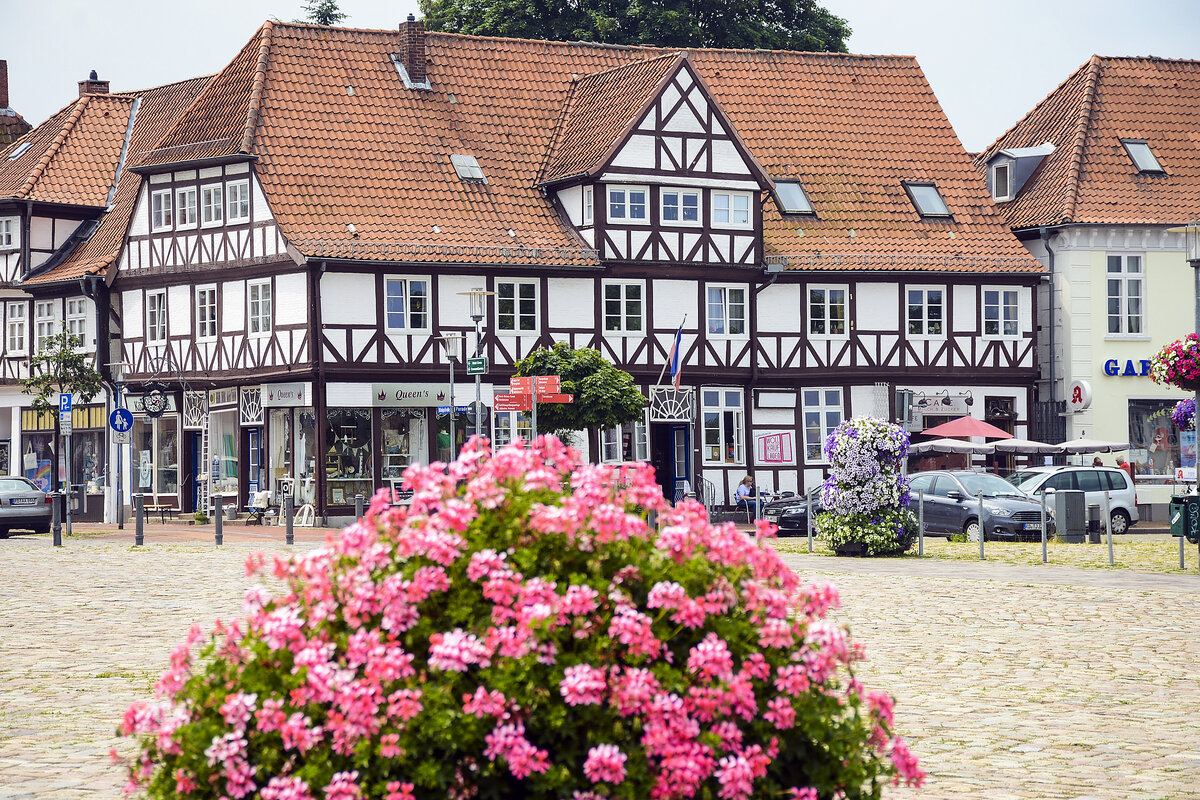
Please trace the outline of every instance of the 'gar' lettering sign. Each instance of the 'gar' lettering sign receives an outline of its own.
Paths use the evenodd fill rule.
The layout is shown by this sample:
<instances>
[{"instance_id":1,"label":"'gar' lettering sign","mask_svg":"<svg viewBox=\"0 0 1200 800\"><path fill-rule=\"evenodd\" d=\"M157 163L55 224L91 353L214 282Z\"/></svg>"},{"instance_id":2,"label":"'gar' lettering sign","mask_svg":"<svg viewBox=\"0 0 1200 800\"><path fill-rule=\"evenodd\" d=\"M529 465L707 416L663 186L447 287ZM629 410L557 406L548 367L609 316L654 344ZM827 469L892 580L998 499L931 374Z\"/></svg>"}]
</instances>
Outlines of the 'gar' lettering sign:
<instances>
[{"instance_id":1,"label":"'gar' lettering sign","mask_svg":"<svg viewBox=\"0 0 1200 800\"><path fill-rule=\"evenodd\" d=\"M1109 376L1134 377L1148 377L1150 372L1151 361L1147 359L1143 359L1136 362L1133 360L1126 360L1123 369L1117 359L1108 359L1104 365L1104 373Z\"/></svg>"}]
</instances>

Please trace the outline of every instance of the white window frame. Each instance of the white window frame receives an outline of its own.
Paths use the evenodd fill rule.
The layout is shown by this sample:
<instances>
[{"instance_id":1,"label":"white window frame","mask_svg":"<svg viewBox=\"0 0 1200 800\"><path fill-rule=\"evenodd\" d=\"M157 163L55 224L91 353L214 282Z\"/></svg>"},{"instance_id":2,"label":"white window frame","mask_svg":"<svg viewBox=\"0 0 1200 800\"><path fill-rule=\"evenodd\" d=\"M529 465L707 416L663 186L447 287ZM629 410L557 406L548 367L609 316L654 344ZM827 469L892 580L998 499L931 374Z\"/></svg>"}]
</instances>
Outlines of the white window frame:
<instances>
[{"instance_id":1,"label":"white window frame","mask_svg":"<svg viewBox=\"0 0 1200 800\"><path fill-rule=\"evenodd\" d=\"M173 214L174 206L172 189L150 191L151 220L151 232L169 231L173 228Z\"/></svg>"},{"instance_id":2,"label":"white window frame","mask_svg":"<svg viewBox=\"0 0 1200 800\"><path fill-rule=\"evenodd\" d=\"M594 190L592 186L583 186L582 209L582 223L586 226L590 226L594 224Z\"/></svg>"},{"instance_id":3,"label":"white window frame","mask_svg":"<svg viewBox=\"0 0 1200 800\"><path fill-rule=\"evenodd\" d=\"M981 323L983 337L990 339L1016 339L1020 337L1020 291L1017 287L983 286L981 298L983 310ZM989 321L994 321L996 325L995 332L988 332ZM989 311L995 308L995 318L989 320Z\"/></svg>"},{"instance_id":4,"label":"white window frame","mask_svg":"<svg viewBox=\"0 0 1200 800\"><path fill-rule=\"evenodd\" d=\"M404 334L427 333L430 329L431 305L431 279L427 276L384 276L384 318L385 328L388 333ZM399 297L404 307L398 312L402 318L403 324L397 327L392 324L393 313L389 307L394 286L402 286ZM424 311L414 311L412 307L412 283L423 283ZM413 317L417 313L424 319L421 324L413 324Z\"/></svg>"},{"instance_id":5,"label":"white window frame","mask_svg":"<svg viewBox=\"0 0 1200 800\"><path fill-rule=\"evenodd\" d=\"M198 341L216 341L218 331L217 304L217 286L213 284L196 286L195 302L196 316L196 337ZM211 303L205 302L205 298L211 298Z\"/></svg>"},{"instance_id":6,"label":"white window frame","mask_svg":"<svg viewBox=\"0 0 1200 800\"><path fill-rule=\"evenodd\" d=\"M166 345L168 337L167 314L167 293L165 289L146 291L145 300L145 340L147 345Z\"/></svg>"},{"instance_id":7,"label":"white window frame","mask_svg":"<svg viewBox=\"0 0 1200 800\"><path fill-rule=\"evenodd\" d=\"M540 282L536 280L506 280L496 282L496 312L495 329L498 335L507 336L536 335L540 330ZM532 315L533 323L533 328L522 328L520 324L522 317L529 317L520 308L520 303L530 298L521 298L521 288L532 285L534 310ZM501 305L505 300L502 296L502 287L513 285L513 295L512 328L501 327L503 318L510 315L501 311Z\"/></svg>"},{"instance_id":8,"label":"white window frame","mask_svg":"<svg viewBox=\"0 0 1200 800\"><path fill-rule=\"evenodd\" d=\"M226 214L225 219L226 224L249 222L251 216L250 203L250 184L248 180L231 181L227 183L225 189Z\"/></svg>"},{"instance_id":9,"label":"white window frame","mask_svg":"<svg viewBox=\"0 0 1200 800\"><path fill-rule=\"evenodd\" d=\"M224 220L224 186L220 183L201 185L200 196L200 206L201 226L207 228L221 226Z\"/></svg>"},{"instance_id":10,"label":"white window frame","mask_svg":"<svg viewBox=\"0 0 1200 800\"><path fill-rule=\"evenodd\" d=\"M1106 338L1111 339L1127 338L1138 339L1148 338L1146 334L1146 301L1145 256L1141 253L1107 253L1105 258L1106 314ZM1129 310L1130 300L1134 298L1129 288L1136 284L1138 288L1139 311L1136 316L1138 330L1132 330L1131 317ZM1115 272L1111 271L1113 259L1119 259L1120 270ZM1130 259L1137 259L1137 270L1130 270ZM1118 291L1115 297L1112 291L1112 282L1118 282ZM1118 330L1112 331L1113 316L1117 318ZM1112 310L1112 302L1117 300L1117 308L1115 316Z\"/></svg>"},{"instance_id":11,"label":"white window frame","mask_svg":"<svg viewBox=\"0 0 1200 800\"><path fill-rule=\"evenodd\" d=\"M903 287L905 315L905 332L908 339L942 339L946 338L947 320L947 308L948 292L947 287L934 285L907 285ZM940 332L930 333L929 316L930 301L929 293L934 291L941 292L940 302L936 305L940 306ZM912 321L909 292L920 291L922 312L920 332L911 332Z\"/></svg>"},{"instance_id":12,"label":"white window frame","mask_svg":"<svg viewBox=\"0 0 1200 800\"><path fill-rule=\"evenodd\" d=\"M273 293L270 279L247 281L246 297L247 301L246 309L247 317L247 335L252 338L261 338L270 336L273 329Z\"/></svg>"},{"instance_id":13,"label":"white window frame","mask_svg":"<svg viewBox=\"0 0 1200 800\"><path fill-rule=\"evenodd\" d=\"M58 304L56 300L35 301L35 352L41 352L44 347L46 340L58 334Z\"/></svg>"},{"instance_id":14,"label":"white window frame","mask_svg":"<svg viewBox=\"0 0 1200 800\"><path fill-rule=\"evenodd\" d=\"M606 186L606 218L609 223L629 225L648 225L651 221L651 203L649 186L642 185L612 184ZM643 192L645 200L641 206L643 210L643 215L640 219L629 216L634 205L630 199L630 192ZM622 208L624 216L613 216L614 202ZM614 201L614 193L623 193L623 199L619 201Z\"/></svg>"},{"instance_id":15,"label":"white window frame","mask_svg":"<svg viewBox=\"0 0 1200 800\"><path fill-rule=\"evenodd\" d=\"M1012 199L1012 170L1013 164L1009 161L1000 161L991 165L991 171L993 199L998 202L1008 201ZM1005 179L1003 186L1003 193L1000 191L1001 187L998 177L998 173L1000 169L1004 170Z\"/></svg>"},{"instance_id":16,"label":"white window frame","mask_svg":"<svg viewBox=\"0 0 1200 800\"><path fill-rule=\"evenodd\" d=\"M708 338L721 339L744 339L748 337L749 308L749 292L747 286L740 284L725 284L711 283L705 285L705 319ZM742 329L741 333L731 333L732 323L731 309L737 305L741 306L742 312L741 317ZM717 304L721 306L723 328L719 331L714 331L713 326L712 308ZM741 292L742 303L730 303L730 290L737 290ZM712 296L713 291L720 291L720 300L714 303Z\"/></svg>"},{"instance_id":17,"label":"white window frame","mask_svg":"<svg viewBox=\"0 0 1200 800\"><path fill-rule=\"evenodd\" d=\"M19 218L15 217L0 218L0 248L14 248L19 246L18 222Z\"/></svg>"},{"instance_id":18,"label":"white window frame","mask_svg":"<svg viewBox=\"0 0 1200 800\"><path fill-rule=\"evenodd\" d=\"M614 335L642 337L646 335L646 290L644 281L605 280L602 282L601 305L601 322L604 335ZM615 328L608 328L610 303L618 303L619 310L618 319L619 325ZM628 325L630 317L635 316L629 313L630 302L637 302L639 309L637 313L637 328L632 328ZM619 289L619 298L609 298L610 288ZM629 288L636 288L638 297L634 300L629 297Z\"/></svg>"},{"instance_id":19,"label":"white window frame","mask_svg":"<svg viewBox=\"0 0 1200 800\"><path fill-rule=\"evenodd\" d=\"M804 447L804 464L822 464L827 463L823 450L824 443L833 429L845 419L845 394L841 387L805 387L800 389L801 412L800 417ZM817 402L811 405L809 394L817 392ZM815 427L809 425L811 413L817 415ZM830 403L829 393L837 393L837 402ZM810 455L810 448L815 448L815 455ZM831 419L830 414L837 414L836 419Z\"/></svg>"},{"instance_id":20,"label":"white window frame","mask_svg":"<svg viewBox=\"0 0 1200 800\"><path fill-rule=\"evenodd\" d=\"M196 187L184 187L176 190L176 230L191 230L196 228L198 223L198 195Z\"/></svg>"},{"instance_id":21,"label":"white window frame","mask_svg":"<svg viewBox=\"0 0 1200 800\"><path fill-rule=\"evenodd\" d=\"M528 442L532 440L532 418L530 412L518 411L500 411L492 413L492 448L499 448L519 437Z\"/></svg>"},{"instance_id":22,"label":"white window frame","mask_svg":"<svg viewBox=\"0 0 1200 800\"><path fill-rule=\"evenodd\" d=\"M74 298L68 297L66 301L66 307L64 323L64 331L78 338L80 342L76 349L83 350L88 346L87 311L87 299L82 297Z\"/></svg>"},{"instance_id":23,"label":"white window frame","mask_svg":"<svg viewBox=\"0 0 1200 800\"><path fill-rule=\"evenodd\" d=\"M623 437L627 433L631 436L632 461L649 461L649 428L645 415L643 418L620 426L600 429L600 463L626 463Z\"/></svg>"},{"instance_id":24,"label":"white window frame","mask_svg":"<svg viewBox=\"0 0 1200 800\"><path fill-rule=\"evenodd\" d=\"M673 187L659 189L659 217L661 224L673 226L700 227L703 223L703 216L702 212L703 198L702 191L698 189L678 188ZM688 196L695 197L695 220L684 220L684 198ZM675 208L680 218L672 220L667 218L666 214L667 200L668 196L672 196L676 199Z\"/></svg>"},{"instance_id":25,"label":"white window frame","mask_svg":"<svg viewBox=\"0 0 1200 800\"><path fill-rule=\"evenodd\" d=\"M28 304L24 301L15 301L6 303L6 349L7 355L25 355L28 323Z\"/></svg>"},{"instance_id":26,"label":"white window frame","mask_svg":"<svg viewBox=\"0 0 1200 800\"><path fill-rule=\"evenodd\" d=\"M816 284L807 286L805 301L805 306L808 317L808 336L813 339L834 340L847 339L849 335L850 324L849 317L850 293L849 285ZM831 299L831 292L842 292L842 314L841 321L843 330L839 333L831 333L831 318L830 311L836 304ZM812 292L819 292L823 294L821 305L824 311L823 321L827 329L823 332L819 332L814 329L816 319L812 312L814 304Z\"/></svg>"},{"instance_id":27,"label":"white window frame","mask_svg":"<svg viewBox=\"0 0 1200 800\"><path fill-rule=\"evenodd\" d=\"M745 430L744 393L741 387L722 387L704 386L700 388L701 402L701 431L703 464L710 465L745 466ZM725 443L731 439L735 450L731 459L723 453ZM715 445L710 440L709 431L715 431L717 435ZM728 424L733 424L733 433L732 437L726 435ZM710 424L709 414L716 414L715 426ZM718 447L718 458L712 458L712 450L714 446ZM736 405L730 403L730 399L735 393L737 398ZM711 402L713 393L716 393L716 403Z\"/></svg>"},{"instance_id":28,"label":"white window frame","mask_svg":"<svg viewBox=\"0 0 1200 800\"><path fill-rule=\"evenodd\" d=\"M754 224L753 201L752 193L748 192L724 191L712 191L710 199L710 224L714 228L745 230L752 229ZM745 209L737 208L741 199L745 201ZM745 213L745 221L738 221L738 217L741 212ZM723 222L721 218L723 214L726 218Z\"/></svg>"}]
</instances>

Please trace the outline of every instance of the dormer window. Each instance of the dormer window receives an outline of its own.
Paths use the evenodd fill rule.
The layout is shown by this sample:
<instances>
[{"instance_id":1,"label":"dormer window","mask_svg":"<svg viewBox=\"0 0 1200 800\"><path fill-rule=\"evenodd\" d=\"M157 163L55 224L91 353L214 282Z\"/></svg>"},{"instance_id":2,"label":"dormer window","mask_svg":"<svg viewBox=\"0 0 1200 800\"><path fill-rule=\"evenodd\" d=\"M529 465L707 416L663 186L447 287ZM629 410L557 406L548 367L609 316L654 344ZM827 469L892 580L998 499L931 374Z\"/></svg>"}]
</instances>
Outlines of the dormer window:
<instances>
[{"instance_id":1,"label":"dormer window","mask_svg":"<svg viewBox=\"0 0 1200 800\"><path fill-rule=\"evenodd\" d=\"M458 154L451 154L451 160L458 177L465 182L469 182L486 184L487 180L476 158L472 155Z\"/></svg>"},{"instance_id":2,"label":"dormer window","mask_svg":"<svg viewBox=\"0 0 1200 800\"><path fill-rule=\"evenodd\" d=\"M1012 199L1012 193L1011 168L1008 162L994 164L991 169L992 173L992 195L994 200L999 201L1006 201Z\"/></svg>"},{"instance_id":3,"label":"dormer window","mask_svg":"<svg viewBox=\"0 0 1200 800\"><path fill-rule=\"evenodd\" d=\"M1165 174L1165 170L1162 168L1146 140L1128 139L1122 139L1121 141L1139 172L1145 174Z\"/></svg>"},{"instance_id":4,"label":"dormer window","mask_svg":"<svg viewBox=\"0 0 1200 800\"><path fill-rule=\"evenodd\" d=\"M9 154L8 159L10 161L15 161L29 149L31 145L31 142L24 142L19 145Z\"/></svg>"},{"instance_id":5,"label":"dormer window","mask_svg":"<svg viewBox=\"0 0 1200 800\"><path fill-rule=\"evenodd\" d=\"M903 185L918 213L924 218L949 218L950 214L948 207L934 184L928 183L904 182Z\"/></svg>"},{"instance_id":6,"label":"dormer window","mask_svg":"<svg viewBox=\"0 0 1200 800\"><path fill-rule=\"evenodd\" d=\"M814 209L801 184L795 181L775 181L775 198L781 212L785 214L814 214Z\"/></svg>"},{"instance_id":7,"label":"dormer window","mask_svg":"<svg viewBox=\"0 0 1200 800\"><path fill-rule=\"evenodd\" d=\"M594 224L594 190L592 186L585 186L583 189L583 225L590 225Z\"/></svg>"}]
</instances>

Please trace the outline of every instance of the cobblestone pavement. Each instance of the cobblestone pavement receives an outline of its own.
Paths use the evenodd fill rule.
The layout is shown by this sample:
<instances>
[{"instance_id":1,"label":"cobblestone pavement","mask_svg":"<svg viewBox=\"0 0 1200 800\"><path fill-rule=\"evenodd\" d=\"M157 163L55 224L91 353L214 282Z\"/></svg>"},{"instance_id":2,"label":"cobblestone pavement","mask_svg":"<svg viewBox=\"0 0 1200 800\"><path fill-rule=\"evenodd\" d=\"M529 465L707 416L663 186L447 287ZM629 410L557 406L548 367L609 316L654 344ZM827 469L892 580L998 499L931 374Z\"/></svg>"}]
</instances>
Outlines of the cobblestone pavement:
<instances>
[{"instance_id":1,"label":"cobblestone pavement","mask_svg":"<svg viewBox=\"0 0 1200 800\"><path fill-rule=\"evenodd\" d=\"M1185 576L1142 575L1113 586L1111 573L1023 567L937 562L866 561L787 555L805 577L834 580L842 588L843 608L836 614L866 646L871 660L859 668L866 683L897 695L899 724L931 775L925 791L890 790L888 798L1128 798L1132 800L1200 797L1200 651L1194 635L1195 604ZM171 650L191 624L239 614L246 555L256 550L285 550L276 538L231 542L219 549L182 531L176 541L135 548L128 543L79 538L56 550L45 537L19 537L0 544L0 798L118 798L121 777L107 760L117 722L129 701L147 697Z\"/></svg>"}]
</instances>

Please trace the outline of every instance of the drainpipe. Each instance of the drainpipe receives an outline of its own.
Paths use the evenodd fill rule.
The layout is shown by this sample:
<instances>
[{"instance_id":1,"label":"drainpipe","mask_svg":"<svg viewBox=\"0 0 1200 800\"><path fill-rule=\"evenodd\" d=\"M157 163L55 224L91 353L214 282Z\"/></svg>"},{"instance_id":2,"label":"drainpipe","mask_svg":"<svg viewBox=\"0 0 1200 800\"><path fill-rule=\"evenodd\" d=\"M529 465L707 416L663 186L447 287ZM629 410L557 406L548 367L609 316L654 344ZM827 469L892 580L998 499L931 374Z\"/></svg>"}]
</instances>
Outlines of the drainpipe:
<instances>
[{"instance_id":1,"label":"drainpipe","mask_svg":"<svg viewBox=\"0 0 1200 800\"><path fill-rule=\"evenodd\" d=\"M28 276L31 270L30 264L31 252L30 240L31 230L32 208L33 204L31 200L25 200L25 212L23 222L23 226L20 262L21 267L22 277Z\"/></svg>"},{"instance_id":2,"label":"drainpipe","mask_svg":"<svg viewBox=\"0 0 1200 800\"><path fill-rule=\"evenodd\" d=\"M1040 238L1047 253L1047 269L1049 273L1049 296L1048 300L1049 334L1049 399L1053 409L1055 400L1056 368L1055 330L1056 325L1055 282L1055 272L1054 268L1055 254L1050 245L1050 230L1043 225L1039 230Z\"/></svg>"},{"instance_id":3,"label":"drainpipe","mask_svg":"<svg viewBox=\"0 0 1200 800\"><path fill-rule=\"evenodd\" d=\"M87 275L80 278L79 284L81 292L92 301L96 314L96 342L95 365L101 377L106 397L106 410L110 411L121 406L120 389L112 378L107 356L109 344L109 292L100 290L102 278L97 275ZM116 512L118 529L124 529L122 487L122 470L121 457L123 445L116 445L117 464L115 472ZM106 484L108 475L114 474L110 463L106 468ZM107 436L105 442L107 447Z\"/></svg>"}]
</instances>

